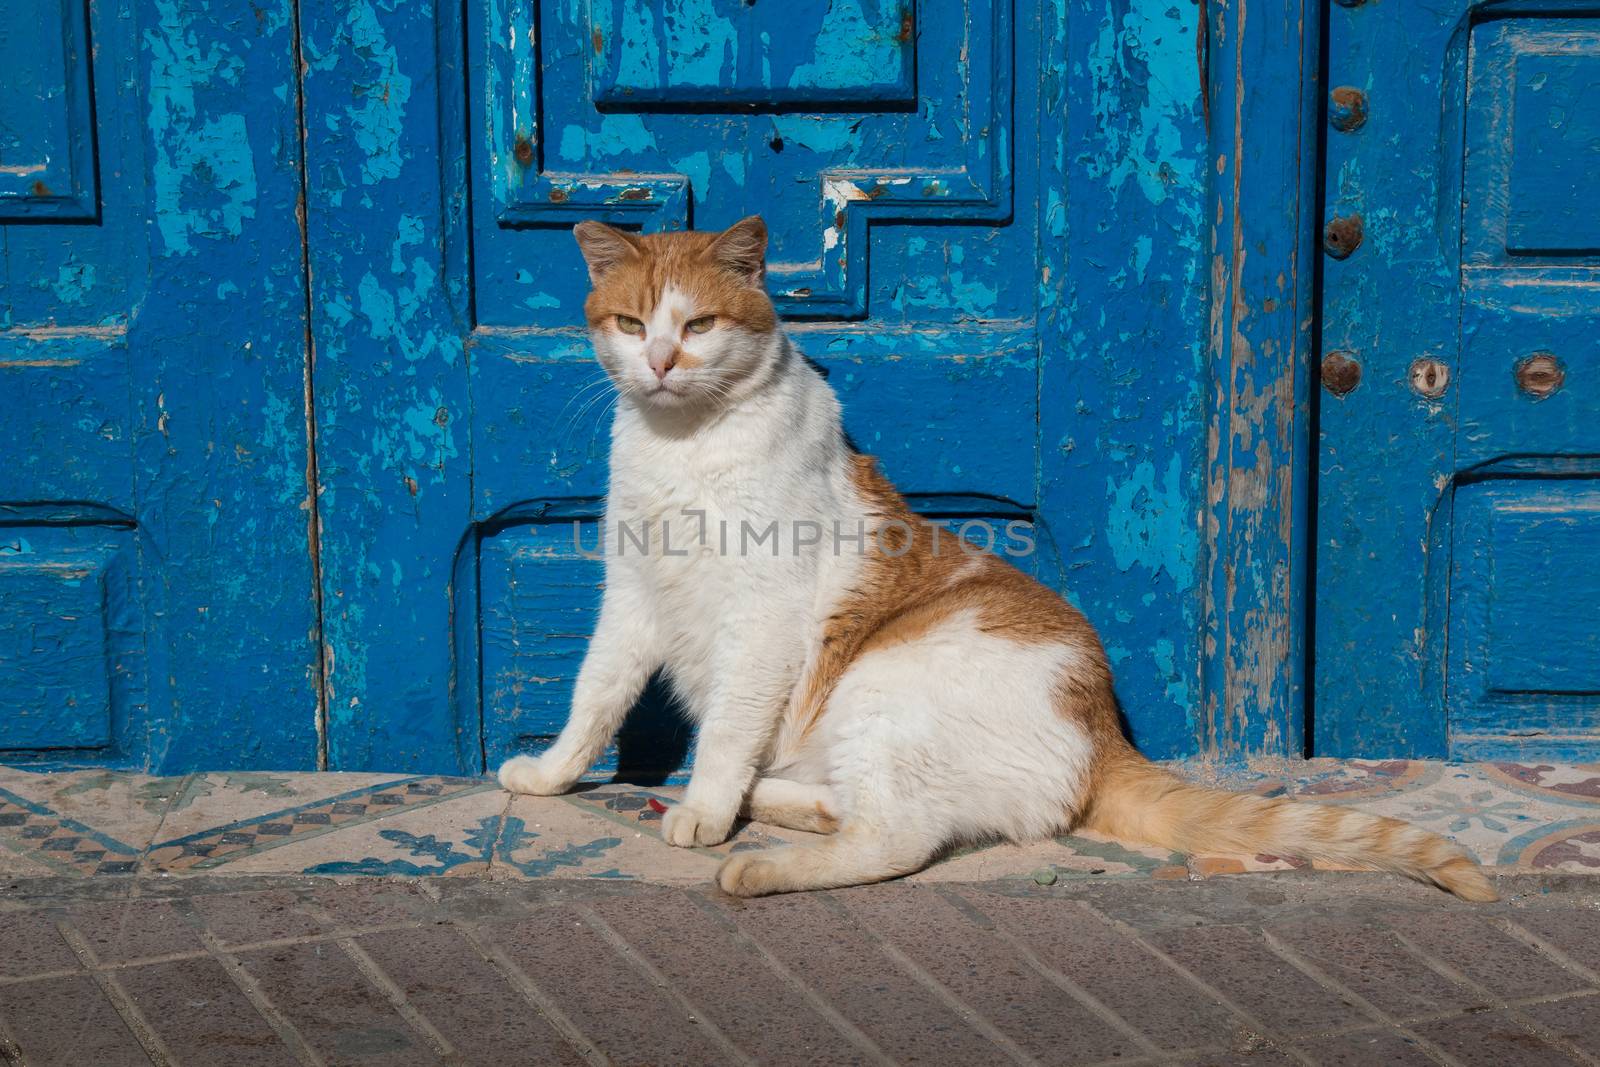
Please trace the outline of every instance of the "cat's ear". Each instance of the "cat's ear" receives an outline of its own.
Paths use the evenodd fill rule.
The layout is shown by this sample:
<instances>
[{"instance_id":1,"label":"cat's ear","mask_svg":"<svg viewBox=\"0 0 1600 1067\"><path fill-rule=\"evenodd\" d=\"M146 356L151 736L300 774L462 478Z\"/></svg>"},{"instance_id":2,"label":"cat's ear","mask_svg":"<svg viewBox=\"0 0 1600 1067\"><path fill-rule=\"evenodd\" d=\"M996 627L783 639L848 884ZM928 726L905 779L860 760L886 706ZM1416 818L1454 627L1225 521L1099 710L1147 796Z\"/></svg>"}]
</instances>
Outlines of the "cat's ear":
<instances>
[{"instance_id":1,"label":"cat's ear","mask_svg":"<svg viewBox=\"0 0 1600 1067\"><path fill-rule=\"evenodd\" d=\"M750 286L760 288L765 285L765 258L767 246L767 230L761 216L753 215L740 220L718 235L708 247L708 256L720 267L741 277Z\"/></svg>"},{"instance_id":2,"label":"cat's ear","mask_svg":"<svg viewBox=\"0 0 1600 1067\"><path fill-rule=\"evenodd\" d=\"M598 284L602 277L630 257L640 253L640 248L636 238L626 232L593 220L586 220L575 225L573 233L585 260L592 283Z\"/></svg>"}]
</instances>

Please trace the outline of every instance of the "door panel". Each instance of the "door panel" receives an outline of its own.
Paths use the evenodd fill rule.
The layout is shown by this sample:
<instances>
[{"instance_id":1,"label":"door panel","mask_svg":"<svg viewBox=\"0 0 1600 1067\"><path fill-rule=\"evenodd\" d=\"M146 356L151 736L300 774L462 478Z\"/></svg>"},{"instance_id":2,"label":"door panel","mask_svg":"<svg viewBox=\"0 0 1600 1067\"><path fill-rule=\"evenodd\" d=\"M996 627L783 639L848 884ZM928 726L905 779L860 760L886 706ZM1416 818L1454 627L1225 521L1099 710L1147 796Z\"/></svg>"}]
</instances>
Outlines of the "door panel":
<instances>
[{"instance_id":1,"label":"door panel","mask_svg":"<svg viewBox=\"0 0 1600 1067\"><path fill-rule=\"evenodd\" d=\"M1579 649L1592 649L1600 630L1584 602L1586 571L1565 569L1566 552L1593 551L1592 479L1600 451L1600 258L1590 186L1600 167L1600 120L1591 104L1600 74L1600 19L1549 17L1563 5L1495 6L1487 16L1463 4L1446 11L1409 8L1382 21L1373 10L1336 7L1330 12L1330 80L1335 83L1328 139L1328 215L1363 224L1353 252L1346 237L1325 269L1318 539L1316 741L1326 755L1592 758L1600 738ZM1408 32L1395 35L1392 18L1404 16Z\"/></svg>"},{"instance_id":2,"label":"door panel","mask_svg":"<svg viewBox=\"0 0 1600 1067\"><path fill-rule=\"evenodd\" d=\"M0 294L0 422L7 428L0 491L0 749L6 761L90 761L167 772L247 764L308 768L316 764L318 684L305 470L303 269L294 214L298 183L289 5L267 3L240 20L135 0L34 0L12 7L0 32L0 233L6 269Z\"/></svg>"},{"instance_id":3,"label":"door panel","mask_svg":"<svg viewBox=\"0 0 1600 1067\"><path fill-rule=\"evenodd\" d=\"M1600 557L1600 484L1589 478L1565 479L1504 477L1463 484L1455 495L1448 692L1453 752L1493 756L1513 746L1538 752L1590 743L1600 726L1600 658L1595 655L1596 636L1600 634L1600 574L1589 562Z\"/></svg>"},{"instance_id":4,"label":"door panel","mask_svg":"<svg viewBox=\"0 0 1600 1067\"><path fill-rule=\"evenodd\" d=\"M1013 125L1013 107L1036 116L1038 49L1026 49L1028 75L1017 79L1011 5L973 5L922 26L907 3L752 5L730 0L642 4L471 0L458 27L455 9L306 9L308 113L308 164L325 613L330 655L330 749L334 765L480 769L557 731L598 597L601 564L571 550L568 522L596 519L604 492L610 399L581 322L587 275L569 230L584 218L650 230L719 227L760 211L772 232L771 288L805 349L840 391L856 443L882 456L891 478L932 506L1007 519L1031 515L1038 492L1039 263L1038 124ZM397 129L400 146L441 138L444 165L402 148L375 161L362 136ZM464 34L466 66L451 51ZM439 86L415 76L437 68ZM472 195L458 200L457 173Z\"/></svg>"}]
</instances>

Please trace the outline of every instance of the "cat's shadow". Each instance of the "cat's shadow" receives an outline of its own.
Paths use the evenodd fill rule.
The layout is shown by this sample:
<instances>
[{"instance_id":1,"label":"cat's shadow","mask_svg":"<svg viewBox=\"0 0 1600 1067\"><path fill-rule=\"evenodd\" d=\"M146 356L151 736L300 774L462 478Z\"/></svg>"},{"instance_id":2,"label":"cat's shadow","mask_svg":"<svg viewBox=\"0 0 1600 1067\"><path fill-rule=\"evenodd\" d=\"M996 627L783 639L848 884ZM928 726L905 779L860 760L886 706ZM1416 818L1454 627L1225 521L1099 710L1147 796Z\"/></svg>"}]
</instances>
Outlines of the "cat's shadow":
<instances>
[{"instance_id":1,"label":"cat's shadow","mask_svg":"<svg viewBox=\"0 0 1600 1067\"><path fill-rule=\"evenodd\" d=\"M616 736L617 764L614 781L643 786L660 786L674 777L687 775L694 732L692 725L679 709L679 705L666 680L659 673L653 677Z\"/></svg>"}]
</instances>

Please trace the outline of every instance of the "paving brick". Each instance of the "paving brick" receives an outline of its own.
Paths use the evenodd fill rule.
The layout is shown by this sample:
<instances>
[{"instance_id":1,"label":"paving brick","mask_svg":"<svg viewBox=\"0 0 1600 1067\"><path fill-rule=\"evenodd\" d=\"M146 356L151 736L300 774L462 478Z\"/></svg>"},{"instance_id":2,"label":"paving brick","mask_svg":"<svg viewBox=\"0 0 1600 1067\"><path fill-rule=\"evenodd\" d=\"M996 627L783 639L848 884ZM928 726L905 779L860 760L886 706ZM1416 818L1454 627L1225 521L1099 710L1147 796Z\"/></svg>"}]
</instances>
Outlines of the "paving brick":
<instances>
[{"instance_id":1,"label":"paving brick","mask_svg":"<svg viewBox=\"0 0 1600 1067\"><path fill-rule=\"evenodd\" d=\"M1590 1054L1600 1058L1600 993L1527 1005L1520 1010L1552 1036L1563 1039Z\"/></svg>"},{"instance_id":2,"label":"paving brick","mask_svg":"<svg viewBox=\"0 0 1600 1067\"><path fill-rule=\"evenodd\" d=\"M357 942L405 993L409 1002L472 1064L533 1063L544 1065L582 1065L585 1061L522 995L455 928L435 926L363 935Z\"/></svg>"},{"instance_id":3,"label":"paving brick","mask_svg":"<svg viewBox=\"0 0 1600 1067\"><path fill-rule=\"evenodd\" d=\"M1301 1061L1271 1047L1262 1047L1243 1052L1232 1051L1201 1053L1194 1058L1181 1060L1187 1067L1299 1067Z\"/></svg>"},{"instance_id":4,"label":"paving brick","mask_svg":"<svg viewBox=\"0 0 1600 1067\"><path fill-rule=\"evenodd\" d=\"M1415 1032L1433 1042L1466 1067L1572 1067L1574 1061L1559 1050L1525 1029L1514 1020L1500 1013L1483 1013L1455 1017L1412 1026Z\"/></svg>"},{"instance_id":5,"label":"paving brick","mask_svg":"<svg viewBox=\"0 0 1600 1067\"><path fill-rule=\"evenodd\" d=\"M0 912L0 945L6 946L0 953L0 977L16 977L79 968L79 961L60 935L53 920L44 913L36 911Z\"/></svg>"},{"instance_id":6,"label":"paving brick","mask_svg":"<svg viewBox=\"0 0 1600 1067\"><path fill-rule=\"evenodd\" d=\"M981 912L1027 945L1041 961L1077 983L1159 1046L1170 1049L1229 1044L1238 1033L1238 1023L1221 1003L1208 997L1131 939L1109 927L1078 902L1020 898L973 891L962 894Z\"/></svg>"},{"instance_id":7,"label":"paving brick","mask_svg":"<svg viewBox=\"0 0 1600 1067\"><path fill-rule=\"evenodd\" d=\"M262 892L193 897L193 907L210 931L226 944L232 945L274 940L317 934L325 928L321 924L298 908L299 896L291 891L274 890Z\"/></svg>"},{"instance_id":8,"label":"paving brick","mask_svg":"<svg viewBox=\"0 0 1600 1067\"><path fill-rule=\"evenodd\" d=\"M227 1064L231 1067L272 1067L296 1064L295 1058L214 959L206 958L142 966L116 972L118 981L181 1064Z\"/></svg>"},{"instance_id":9,"label":"paving brick","mask_svg":"<svg viewBox=\"0 0 1600 1067\"><path fill-rule=\"evenodd\" d=\"M85 975L0 986L0 1017L19 1043L23 1063L33 1067L122 1067L127 1064L148 1067L150 1060L95 982Z\"/></svg>"},{"instance_id":10,"label":"paving brick","mask_svg":"<svg viewBox=\"0 0 1600 1067\"><path fill-rule=\"evenodd\" d=\"M435 904L415 885L379 880L371 880L318 889L308 895L310 902L328 914L334 923L350 927L364 927L433 920Z\"/></svg>"},{"instance_id":11,"label":"paving brick","mask_svg":"<svg viewBox=\"0 0 1600 1067\"><path fill-rule=\"evenodd\" d=\"M593 910L721 1028L722 1032L756 1060L763 1063L850 1064L863 1062L863 1055L752 949L733 940L729 931L681 891L643 898L623 898L595 903Z\"/></svg>"},{"instance_id":12,"label":"paving brick","mask_svg":"<svg viewBox=\"0 0 1600 1067\"><path fill-rule=\"evenodd\" d=\"M570 907L552 907L514 924L498 925L485 931L562 1010L584 1036L619 1064L709 1064L726 1062L715 1042L626 962Z\"/></svg>"},{"instance_id":13,"label":"paving brick","mask_svg":"<svg viewBox=\"0 0 1600 1067\"><path fill-rule=\"evenodd\" d=\"M1147 938L1172 958L1280 1034L1294 1035L1336 1027L1366 1017L1353 1004L1325 989L1272 952L1258 932L1236 926L1213 926L1153 932Z\"/></svg>"},{"instance_id":14,"label":"paving brick","mask_svg":"<svg viewBox=\"0 0 1600 1067\"><path fill-rule=\"evenodd\" d=\"M910 958L986 1020L1035 1057L1081 1063L1137 1055L1143 1049L1034 970L1010 946L979 927L946 899L927 889L899 886L859 890L836 895L852 914Z\"/></svg>"},{"instance_id":15,"label":"paving brick","mask_svg":"<svg viewBox=\"0 0 1600 1067\"><path fill-rule=\"evenodd\" d=\"M140 958L203 951L203 944L196 932L168 902L146 899L73 907L66 916L66 922L83 936L99 960L104 963L120 963Z\"/></svg>"},{"instance_id":16,"label":"paving brick","mask_svg":"<svg viewBox=\"0 0 1600 1067\"><path fill-rule=\"evenodd\" d=\"M268 998L330 1065L382 1064L389 1067L440 1062L436 1054L355 967L346 954L335 943L323 942L257 950L240 954L238 958L259 983Z\"/></svg>"},{"instance_id":17,"label":"paving brick","mask_svg":"<svg viewBox=\"0 0 1600 1067\"><path fill-rule=\"evenodd\" d=\"M811 896L797 895L759 899L730 910L740 927L763 944L776 957L898 1062L976 1065L1008 1062L1004 1056L924 987L903 972L875 946L865 932L853 929Z\"/></svg>"},{"instance_id":18,"label":"paving brick","mask_svg":"<svg viewBox=\"0 0 1600 1067\"><path fill-rule=\"evenodd\" d=\"M1380 927L1329 920L1312 920L1274 926L1270 932L1338 981L1394 1019L1466 1008L1480 1003L1480 999L1422 963L1389 932Z\"/></svg>"},{"instance_id":19,"label":"paving brick","mask_svg":"<svg viewBox=\"0 0 1600 1067\"><path fill-rule=\"evenodd\" d=\"M1409 913L1392 917L1392 925L1425 952L1455 969L1500 997L1515 998L1575 991L1584 987L1582 982L1533 949L1477 917L1459 912Z\"/></svg>"},{"instance_id":20,"label":"paving brick","mask_svg":"<svg viewBox=\"0 0 1600 1067\"><path fill-rule=\"evenodd\" d=\"M1516 911L1509 915L1510 920L1558 947L1566 956L1596 972L1600 972L1600 910L1572 908Z\"/></svg>"},{"instance_id":21,"label":"paving brick","mask_svg":"<svg viewBox=\"0 0 1600 1067\"><path fill-rule=\"evenodd\" d=\"M1371 1067L1378 1064L1395 1067L1409 1067L1413 1065L1432 1065L1437 1063L1416 1043L1390 1030L1373 1030L1331 1037L1323 1037L1300 1043L1299 1048L1324 1067Z\"/></svg>"}]
</instances>

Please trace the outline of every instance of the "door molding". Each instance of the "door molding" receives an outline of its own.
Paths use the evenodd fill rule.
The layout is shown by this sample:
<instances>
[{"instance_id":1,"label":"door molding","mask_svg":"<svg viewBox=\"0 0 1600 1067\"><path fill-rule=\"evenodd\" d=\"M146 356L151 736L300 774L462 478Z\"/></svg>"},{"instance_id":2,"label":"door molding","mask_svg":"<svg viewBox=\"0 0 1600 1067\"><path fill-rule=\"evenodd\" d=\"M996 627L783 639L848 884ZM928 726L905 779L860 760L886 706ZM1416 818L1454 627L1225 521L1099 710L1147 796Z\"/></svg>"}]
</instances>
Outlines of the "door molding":
<instances>
[{"instance_id":1,"label":"door molding","mask_svg":"<svg viewBox=\"0 0 1600 1067\"><path fill-rule=\"evenodd\" d=\"M1320 148L1322 4L1309 0L1201 0L1207 31L1205 89L1211 149L1209 399L1205 498L1201 541L1206 547L1201 638L1202 696L1198 726L1201 753L1222 758L1305 755L1306 695L1308 505L1311 476L1310 424Z\"/></svg>"}]
</instances>

